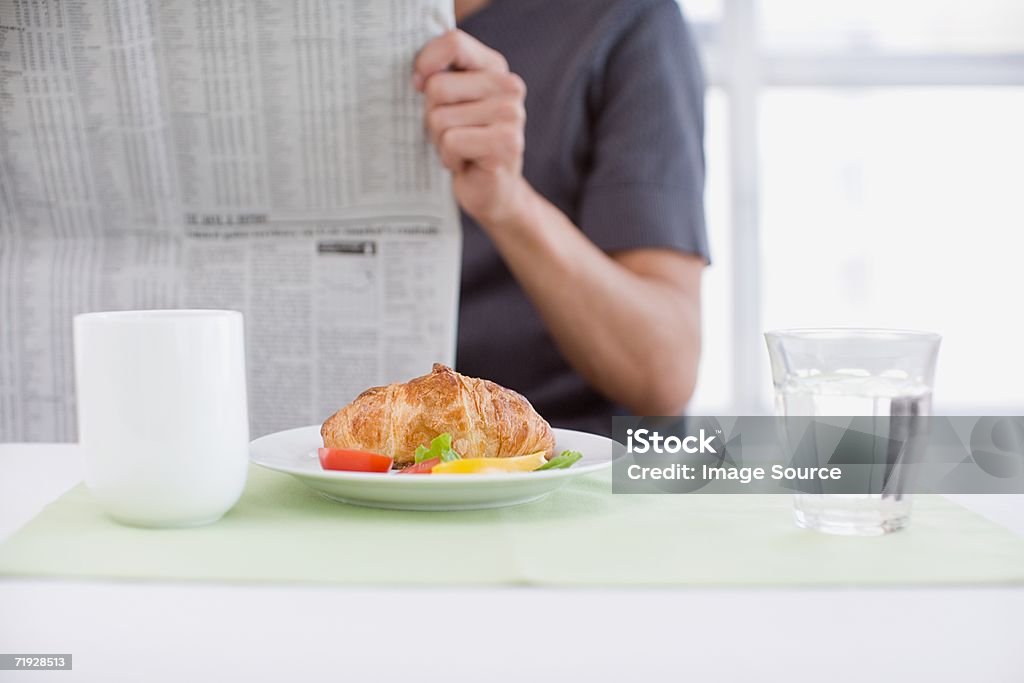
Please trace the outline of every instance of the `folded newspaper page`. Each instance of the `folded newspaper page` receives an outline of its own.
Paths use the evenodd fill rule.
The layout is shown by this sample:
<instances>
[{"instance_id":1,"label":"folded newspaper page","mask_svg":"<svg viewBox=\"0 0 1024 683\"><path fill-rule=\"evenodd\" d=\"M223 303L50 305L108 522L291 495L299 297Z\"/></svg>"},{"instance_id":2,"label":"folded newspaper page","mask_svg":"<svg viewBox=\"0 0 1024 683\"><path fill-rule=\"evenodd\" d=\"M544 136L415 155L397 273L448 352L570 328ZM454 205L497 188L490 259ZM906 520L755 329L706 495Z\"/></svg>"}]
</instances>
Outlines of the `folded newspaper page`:
<instances>
[{"instance_id":1,"label":"folded newspaper page","mask_svg":"<svg viewBox=\"0 0 1024 683\"><path fill-rule=\"evenodd\" d=\"M423 127L421 98L411 85L413 56L425 42L454 25L451 0L217 0L82 0L6 0L0 3L0 441L50 441L75 439L71 316L86 311L188 307L240 309L246 321L252 435L319 422L368 386L408 378L454 358L461 234L448 177L430 149Z\"/></svg>"}]
</instances>

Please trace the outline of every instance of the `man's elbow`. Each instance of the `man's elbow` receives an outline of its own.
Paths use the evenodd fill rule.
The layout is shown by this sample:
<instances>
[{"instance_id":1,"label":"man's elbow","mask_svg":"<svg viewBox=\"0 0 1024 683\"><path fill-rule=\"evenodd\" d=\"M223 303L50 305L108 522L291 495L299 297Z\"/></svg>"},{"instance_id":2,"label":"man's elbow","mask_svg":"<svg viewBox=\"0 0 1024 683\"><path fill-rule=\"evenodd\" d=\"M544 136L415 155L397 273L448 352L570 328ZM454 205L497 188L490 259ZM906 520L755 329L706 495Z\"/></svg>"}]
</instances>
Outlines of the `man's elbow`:
<instances>
[{"instance_id":1,"label":"man's elbow","mask_svg":"<svg viewBox=\"0 0 1024 683\"><path fill-rule=\"evenodd\" d=\"M640 388L632 405L627 406L634 415L665 416L682 414L693 395L696 383L697 364L694 362L670 371L664 368L655 368Z\"/></svg>"}]
</instances>

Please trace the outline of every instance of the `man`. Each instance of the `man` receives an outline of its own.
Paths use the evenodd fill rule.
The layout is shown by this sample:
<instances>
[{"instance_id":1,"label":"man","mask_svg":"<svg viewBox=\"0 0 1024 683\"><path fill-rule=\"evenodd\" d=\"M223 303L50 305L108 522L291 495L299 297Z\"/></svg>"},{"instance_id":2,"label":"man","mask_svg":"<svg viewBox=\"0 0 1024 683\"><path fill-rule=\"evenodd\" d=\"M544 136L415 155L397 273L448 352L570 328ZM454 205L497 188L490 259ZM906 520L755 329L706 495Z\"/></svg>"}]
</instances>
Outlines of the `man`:
<instances>
[{"instance_id":1,"label":"man","mask_svg":"<svg viewBox=\"0 0 1024 683\"><path fill-rule=\"evenodd\" d=\"M415 60L414 84L425 94L426 125L443 163L452 173L455 197L463 211L464 245L457 368L464 373L487 378L524 393L554 425L608 433L613 414L665 415L682 412L693 391L700 350L700 277L708 258L703 218L703 82L693 44L674 0L455 0L460 29L429 42Z\"/></svg>"}]
</instances>

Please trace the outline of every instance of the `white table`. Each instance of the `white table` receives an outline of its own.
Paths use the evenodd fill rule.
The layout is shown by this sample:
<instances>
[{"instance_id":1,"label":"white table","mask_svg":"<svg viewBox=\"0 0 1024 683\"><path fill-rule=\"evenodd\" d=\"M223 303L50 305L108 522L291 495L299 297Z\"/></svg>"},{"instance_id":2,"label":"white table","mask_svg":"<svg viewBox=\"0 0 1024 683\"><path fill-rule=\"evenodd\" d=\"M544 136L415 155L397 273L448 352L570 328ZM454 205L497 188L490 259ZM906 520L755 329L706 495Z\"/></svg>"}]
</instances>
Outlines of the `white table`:
<instances>
[{"instance_id":1,"label":"white table","mask_svg":"<svg viewBox=\"0 0 1024 683\"><path fill-rule=\"evenodd\" d=\"M352 588L268 585L253 587L175 583L50 580L0 580L0 653L73 653L73 671L0 672L0 681L308 681L329 680L606 681L636 680L715 681L887 681L1024 682L1024 588L945 589L627 590ZM77 447L65 445L0 445L0 539L5 538L81 479L82 467ZM1024 535L1024 496L962 497L956 499Z\"/></svg>"}]
</instances>

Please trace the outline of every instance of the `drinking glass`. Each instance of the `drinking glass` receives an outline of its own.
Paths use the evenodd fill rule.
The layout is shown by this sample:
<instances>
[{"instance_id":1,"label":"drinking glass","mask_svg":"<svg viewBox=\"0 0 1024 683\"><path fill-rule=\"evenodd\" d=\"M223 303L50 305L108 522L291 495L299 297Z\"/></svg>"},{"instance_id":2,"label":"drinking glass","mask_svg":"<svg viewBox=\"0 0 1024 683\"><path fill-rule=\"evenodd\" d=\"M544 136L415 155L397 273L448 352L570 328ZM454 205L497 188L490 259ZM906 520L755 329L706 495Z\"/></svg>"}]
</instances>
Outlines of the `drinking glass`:
<instances>
[{"instance_id":1,"label":"drinking glass","mask_svg":"<svg viewBox=\"0 0 1024 683\"><path fill-rule=\"evenodd\" d=\"M108 515L124 524L148 527L196 526L216 521L237 502L245 485L248 463L248 428L243 321L241 312L209 310L155 310L82 314L74 318L74 343L79 441L85 455L87 486Z\"/></svg>"},{"instance_id":2,"label":"drinking glass","mask_svg":"<svg viewBox=\"0 0 1024 683\"><path fill-rule=\"evenodd\" d=\"M920 431L921 419L930 413L935 367L941 336L927 332L875 329L792 329L765 333L775 391L776 414L782 418L841 416L868 416L889 427L896 441L906 443L907 435ZM900 530L910 521L911 497L903 491L898 477L883 492L833 494L821 493L799 493L794 496L794 513L797 526L829 533L851 535L878 535Z\"/></svg>"}]
</instances>

